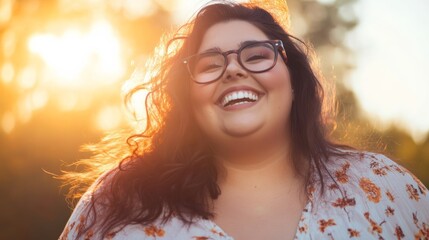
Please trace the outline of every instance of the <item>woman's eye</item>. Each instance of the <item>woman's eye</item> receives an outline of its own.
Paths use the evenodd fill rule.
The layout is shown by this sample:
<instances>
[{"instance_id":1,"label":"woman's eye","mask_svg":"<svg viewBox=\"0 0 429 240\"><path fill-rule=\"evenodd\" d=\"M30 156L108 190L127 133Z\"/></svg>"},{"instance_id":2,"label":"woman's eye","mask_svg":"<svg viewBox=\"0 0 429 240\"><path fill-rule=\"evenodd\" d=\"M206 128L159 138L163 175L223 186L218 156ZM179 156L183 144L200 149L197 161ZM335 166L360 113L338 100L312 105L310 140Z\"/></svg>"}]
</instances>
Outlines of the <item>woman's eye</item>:
<instances>
[{"instance_id":1,"label":"woman's eye","mask_svg":"<svg viewBox=\"0 0 429 240\"><path fill-rule=\"evenodd\" d=\"M251 56L250 56L245 60L248 61L252 61L256 60L265 59L267 58L266 55L260 54L255 54Z\"/></svg>"},{"instance_id":2,"label":"woman's eye","mask_svg":"<svg viewBox=\"0 0 429 240\"><path fill-rule=\"evenodd\" d=\"M195 63L194 68L194 73L198 74L201 73L210 73L216 71L217 71L223 67L223 60L224 60L222 55L217 53L211 54L213 53L209 53L204 56L200 57Z\"/></svg>"},{"instance_id":3,"label":"woman's eye","mask_svg":"<svg viewBox=\"0 0 429 240\"><path fill-rule=\"evenodd\" d=\"M222 67L221 65L214 63L212 64L201 64L197 67L196 72L200 73L205 72L215 71Z\"/></svg>"},{"instance_id":4,"label":"woman's eye","mask_svg":"<svg viewBox=\"0 0 429 240\"><path fill-rule=\"evenodd\" d=\"M204 66L206 67L202 70L204 71L208 71L217 69L221 67L220 65L216 64L210 64L212 65Z\"/></svg>"}]
</instances>

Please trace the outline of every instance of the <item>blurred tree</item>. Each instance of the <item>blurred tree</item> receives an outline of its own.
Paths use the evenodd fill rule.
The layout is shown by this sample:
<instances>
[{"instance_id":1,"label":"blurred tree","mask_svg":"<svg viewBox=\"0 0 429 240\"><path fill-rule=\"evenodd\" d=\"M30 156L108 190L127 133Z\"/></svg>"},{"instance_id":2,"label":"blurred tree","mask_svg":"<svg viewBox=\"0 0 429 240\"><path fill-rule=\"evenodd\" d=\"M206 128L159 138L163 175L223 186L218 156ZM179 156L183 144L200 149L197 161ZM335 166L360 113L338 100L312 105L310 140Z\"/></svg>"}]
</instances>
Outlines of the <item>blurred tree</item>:
<instances>
[{"instance_id":1,"label":"blurred tree","mask_svg":"<svg viewBox=\"0 0 429 240\"><path fill-rule=\"evenodd\" d=\"M313 44L314 48L320 59L320 67L328 82L334 80L336 87L336 96L338 103L337 127L333 135L334 139L365 150L383 153L403 165L416 175L425 185L429 187L429 175L427 171L429 167L429 133L426 140L417 144L406 131L393 126L386 129L378 129L362 112L353 92L344 86L344 81L348 73L355 66L353 52L344 44L347 33L358 24L357 14L353 7L356 0L308 0L304 1L294 0L289 0L288 3L291 10L292 24L292 29L294 33Z\"/></svg>"}]
</instances>

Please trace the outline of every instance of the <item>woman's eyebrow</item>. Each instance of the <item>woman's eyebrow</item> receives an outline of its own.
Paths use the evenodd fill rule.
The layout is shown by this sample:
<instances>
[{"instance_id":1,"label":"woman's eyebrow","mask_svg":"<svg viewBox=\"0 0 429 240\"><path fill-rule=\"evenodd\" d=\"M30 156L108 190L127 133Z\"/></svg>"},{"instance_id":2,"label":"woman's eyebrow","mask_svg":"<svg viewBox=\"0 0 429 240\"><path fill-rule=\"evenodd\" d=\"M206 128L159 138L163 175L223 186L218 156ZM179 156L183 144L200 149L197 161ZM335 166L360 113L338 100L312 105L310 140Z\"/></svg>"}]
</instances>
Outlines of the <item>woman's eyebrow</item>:
<instances>
[{"instance_id":1,"label":"woman's eyebrow","mask_svg":"<svg viewBox=\"0 0 429 240\"><path fill-rule=\"evenodd\" d=\"M260 40L249 40L241 42L240 41L239 48L240 48L247 45L255 43L260 42Z\"/></svg>"},{"instance_id":2,"label":"woman's eyebrow","mask_svg":"<svg viewBox=\"0 0 429 240\"><path fill-rule=\"evenodd\" d=\"M245 40L247 41L243 41L238 44L238 48L236 49L238 49L244 46L255 43L260 42L260 40ZM215 52L222 52L222 50L218 47L214 47L207 49L199 53Z\"/></svg>"},{"instance_id":3,"label":"woman's eyebrow","mask_svg":"<svg viewBox=\"0 0 429 240\"><path fill-rule=\"evenodd\" d=\"M207 49L199 53L215 52L222 52L222 50L218 47L214 47Z\"/></svg>"}]
</instances>

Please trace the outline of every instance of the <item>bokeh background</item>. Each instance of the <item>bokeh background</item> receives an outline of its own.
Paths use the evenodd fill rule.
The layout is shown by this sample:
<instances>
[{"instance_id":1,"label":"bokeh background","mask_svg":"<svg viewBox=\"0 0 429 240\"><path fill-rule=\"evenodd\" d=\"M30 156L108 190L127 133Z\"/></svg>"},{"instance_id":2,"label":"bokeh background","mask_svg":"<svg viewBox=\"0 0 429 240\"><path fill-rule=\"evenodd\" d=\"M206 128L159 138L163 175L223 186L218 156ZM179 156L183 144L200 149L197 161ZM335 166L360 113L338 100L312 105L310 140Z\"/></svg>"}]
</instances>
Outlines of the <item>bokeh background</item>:
<instances>
[{"instance_id":1,"label":"bokeh background","mask_svg":"<svg viewBox=\"0 0 429 240\"><path fill-rule=\"evenodd\" d=\"M141 66L152 52L163 32L176 27L187 20L206 1L192 0L0 0L0 239L57 239L71 212L63 198L67 189L60 189L61 183L46 172L57 174L69 164L88 155L79 151L80 145L97 142L107 132L133 125L124 109L122 98L123 85L136 66ZM429 92L429 81L427 73L429 66L429 19L426 12L429 8L429 2L425 0L411 0L406 2L399 0L289 0L292 33L312 43L318 55L322 71L327 80L335 81L339 103L338 127L334 134L341 141L370 150L384 153L406 167L429 186Z\"/></svg>"}]
</instances>

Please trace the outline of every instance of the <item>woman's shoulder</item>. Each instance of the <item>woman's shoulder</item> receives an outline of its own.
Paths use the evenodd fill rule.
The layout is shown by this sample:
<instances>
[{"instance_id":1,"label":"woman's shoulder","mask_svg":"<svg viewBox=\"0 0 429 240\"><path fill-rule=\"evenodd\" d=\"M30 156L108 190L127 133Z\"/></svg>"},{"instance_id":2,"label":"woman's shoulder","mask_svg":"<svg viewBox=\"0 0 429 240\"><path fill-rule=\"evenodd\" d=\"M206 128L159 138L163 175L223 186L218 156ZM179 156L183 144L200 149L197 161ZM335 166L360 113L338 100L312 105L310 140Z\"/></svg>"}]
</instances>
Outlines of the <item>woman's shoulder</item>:
<instances>
[{"instance_id":1,"label":"woman's shoulder","mask_svg":"<svg viewBox=\"0 0 429 240\"><path fill-rule=\"evenodd\" d=\"M382 198L381 193L384 192L390 200L392 191L395 192L405 200L404 196L407 196L406 200L414 201L418 201L423 198L428 198L428 190L418 178L408 170L385 155L377 153L353 150L343 150L343 154L335 157L329 162L327 167L335 181L341 186L354 185L359 187L364 193L370 189L376 192L369 195L369 200L377 202ZM375 194L379 192L381 194Z\"/></svg>"},{"instance_id":2,"label":"woman's shoulder","mask_svg":"<svg viewBox=\"0 0 429 240\"><path fill-rule=\"evenodd\" d=\"M359 236L365 239L370 238L377 238L392 239L403 235L407 238L416 236L426 236L429 232L429 193L426 187L411 173L403 167L384 155L376 153L348 150L342 150L341 153L330 159L326 164L330 177L325 178L325 190L322 198L314 198L313 203L312 216L310 221L317 231L313 232L314 236L330 236L342 238L352 236ZM326 226L327 222L331 225Z\"/></svg>"},{"instance_id":3,"label":"woman's shoulder","mask_svg":"<svg viewBox=\"0 0 429 240\"><path fill-rule=\"evenodd\" d=\"M418 199L429 194L427 189L418 178L407 169L383 154L353 150L342 150L344 154L333 158L328 164L328 168L336 181L342 184L348 183L350 181L363 186L367 183L375 183L381 188L385 187L399 189L402 187L408 192L410 192L410 199Z\"/></svg>"},{"instance_id":4,"label":"woman's shoulder","mask_svg":"<svg viewBox=\"0 0 429 240\"><path fill-rule=\"evenodd\" d=\"M90 194L87 194L82 197L74 210L59 239L60 240L67 240L86 239L90 240L101 239L119 240L132 239L139 239L143 240L148 239L156 239L160 238L165 239L207 239L230 240L231 238L227 235L217 226L211 221L200 218L196 219L192 225L186 225L177 217L172 217L169 221L165 222L160 219L155 220L150 224L142 224L134 223L112 229L103 237L97 229L97 227L87 225L88 220L91 220L92 215L89 209L91 196Z\"/></svg>"},{"instance_id":5,"label":"woman's shoulder","mask_svg":"<svg viewBox=\"0 0 429 240\"><path fill-rule=\"evenodd\" d=\"M61 240L90 239L110 239L114 240L131 239L156 239L160 238L167 239L229 239L225 233L210 221L200 218L195 218L193 224L187 225L178 217L173 215L168 221L163 221L161 217L148 224L144 224L132 223L110 229L104 237L101 235L97 225L101 220L99 216L104 211L105 203L99 200L95 204L93 201L101 192L105 191L120 172L119 168L115 168L103 174L102 174L82 196L75 207L59 239ZM89 224L95 220L94 224ZM97 212L97 216L93 215Z\"/></svg>"},{"instance_id":6,"label":"woman's shoulder","mask_svg":"<svg viewBox=\"0 0 429 240\"><path fill-rule=\"evenodd\" d=\"M88 223L94 220L94 215L95 211L99 212L103 211L103 210L100 204L95 205L92 200L95 194L100 193L105 187L115 174L118 169L113 169L102 174L98 177L80 198L75 206L71 215L59 239L61 240L72 239L80 239L78 238L86 239L97 239L97 233L93 231L90 227ZM85 236L81 236L82 233L85 233Z\"/></svg>"}]
</instances>

